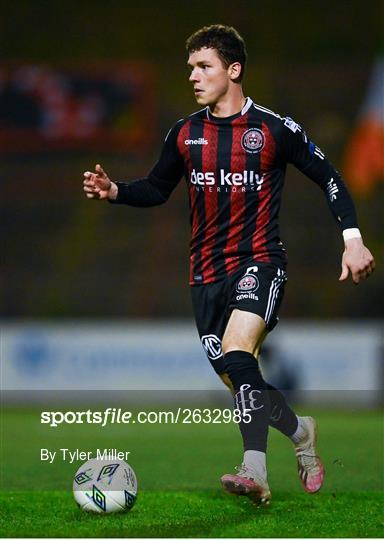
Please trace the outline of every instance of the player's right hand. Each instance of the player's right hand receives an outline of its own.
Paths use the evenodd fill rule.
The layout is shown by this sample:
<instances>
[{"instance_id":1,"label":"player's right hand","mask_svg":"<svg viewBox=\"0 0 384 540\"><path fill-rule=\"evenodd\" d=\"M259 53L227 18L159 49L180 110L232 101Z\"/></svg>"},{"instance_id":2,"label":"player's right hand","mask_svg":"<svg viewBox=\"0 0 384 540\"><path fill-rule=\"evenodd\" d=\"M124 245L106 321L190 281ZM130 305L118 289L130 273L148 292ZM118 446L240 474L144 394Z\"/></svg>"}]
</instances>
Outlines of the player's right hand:
<instances>
[{"instance_id":1,"label":"player's right hand","mask_svg":"<svg viewBox=\"0 0 384 540\"><path fill-rule=\"evenodd\" d=\"M110 198L111 199L116 198L113 187L117 190L117 186L111 181L106 173L103 169L100 164L97 164L95 168L95 172L86 171L84 174L83 189L87 198L92 199L97 199L101 200Z\"/></svg>"}]
</instances>

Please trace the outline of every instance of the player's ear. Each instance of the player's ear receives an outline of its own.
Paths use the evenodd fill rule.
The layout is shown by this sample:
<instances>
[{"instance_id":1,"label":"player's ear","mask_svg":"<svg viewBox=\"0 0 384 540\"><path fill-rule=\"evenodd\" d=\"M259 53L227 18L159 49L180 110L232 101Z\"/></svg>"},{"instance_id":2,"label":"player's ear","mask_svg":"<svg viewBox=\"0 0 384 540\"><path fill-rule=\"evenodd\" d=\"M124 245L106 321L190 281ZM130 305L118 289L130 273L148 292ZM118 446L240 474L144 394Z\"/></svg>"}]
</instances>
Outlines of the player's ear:
<instances>
[{"instance_id":1,"label":"player's ear","mask_svg":"<svg viewBox=\"0 0 384 540\"><path fill-rule=\"evenodd\" d=\"M231 80L236 81L236 79L238 79L241 73L242 66L241 66L240 62L233 62L228 68L228 73Z\"/></svg>"}]
</instances>

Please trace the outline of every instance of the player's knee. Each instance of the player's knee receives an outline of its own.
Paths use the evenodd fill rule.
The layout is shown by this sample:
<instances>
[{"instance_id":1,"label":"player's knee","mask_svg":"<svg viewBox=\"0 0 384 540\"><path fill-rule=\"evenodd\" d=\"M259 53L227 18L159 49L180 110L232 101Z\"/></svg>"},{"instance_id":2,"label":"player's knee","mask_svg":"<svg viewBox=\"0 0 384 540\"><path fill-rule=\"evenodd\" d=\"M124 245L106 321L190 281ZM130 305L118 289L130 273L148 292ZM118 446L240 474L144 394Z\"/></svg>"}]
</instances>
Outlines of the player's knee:
<instances>
[{"instance_id":1,"label":"player's knee","mask_svg":"<svg viewBox=\"0 0 384 540\"><path fill-rule=\"evenodd\" d=\"M241 350L249 353L253 353L254 348L254 344L249 342L245 339L241 339L241 337L235 337L228 338L224 337L222 343L222 349L224 355L228 353L233 351L237 351Z\"/></svg>"}]
</instances>

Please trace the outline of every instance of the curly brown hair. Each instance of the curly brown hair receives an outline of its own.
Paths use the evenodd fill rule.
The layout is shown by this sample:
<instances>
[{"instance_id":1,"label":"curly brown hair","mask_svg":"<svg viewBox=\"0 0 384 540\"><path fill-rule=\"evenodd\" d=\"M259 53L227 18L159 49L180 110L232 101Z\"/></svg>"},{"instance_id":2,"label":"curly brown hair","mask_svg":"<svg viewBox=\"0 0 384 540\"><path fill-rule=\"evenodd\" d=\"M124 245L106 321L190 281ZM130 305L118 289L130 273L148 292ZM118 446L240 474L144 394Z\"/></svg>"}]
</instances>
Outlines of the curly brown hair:
<instances>
[{"instance_id":1,"label":"curly brown hair","mask_svg":"<svg viewBox=\"0 0 384 540\"><path fill-rule=\"evenodd\" d=\"M244 74L245 66L247 57L247 53L244 40L235 28L226 25L216 24L210 26L206 26L193 33L186 41L186 51L190 54L203 48L211 48L216 50L225 67L227 67L235 62L241 63L241 73L235 82L241 82Z\"/></svg>"}]
</instances>

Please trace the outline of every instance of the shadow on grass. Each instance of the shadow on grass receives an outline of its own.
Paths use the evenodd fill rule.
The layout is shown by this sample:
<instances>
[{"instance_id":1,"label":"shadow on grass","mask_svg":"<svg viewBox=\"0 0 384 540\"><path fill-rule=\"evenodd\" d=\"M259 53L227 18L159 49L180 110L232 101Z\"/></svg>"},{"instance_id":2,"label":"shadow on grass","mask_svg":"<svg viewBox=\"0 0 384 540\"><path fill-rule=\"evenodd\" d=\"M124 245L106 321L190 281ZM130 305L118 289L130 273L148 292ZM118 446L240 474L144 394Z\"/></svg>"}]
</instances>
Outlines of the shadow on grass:
<instances>
[{"instance_id":1,"label":"shadow on grass","mask_svg":"<svg viewBox=\"0 0 384 540\"><path fill-rule=\"evenodd\" d=\"M176 492L162 493L157 501L156 494L146 492L142 506L139 499L136 507L128 514L113 515L113 523L109 528L109 515L102 516L81 514L75 518L78 523L94 523L102 517L101 528L111 536L160 538L165 537L211 537L210 531L219 526L223 528L236 524L240 526L251 522L257 514L270 512L269 508L257 508L247 497L236 497L218 491L190 492Z\"/></svg>"}]
</instances>

